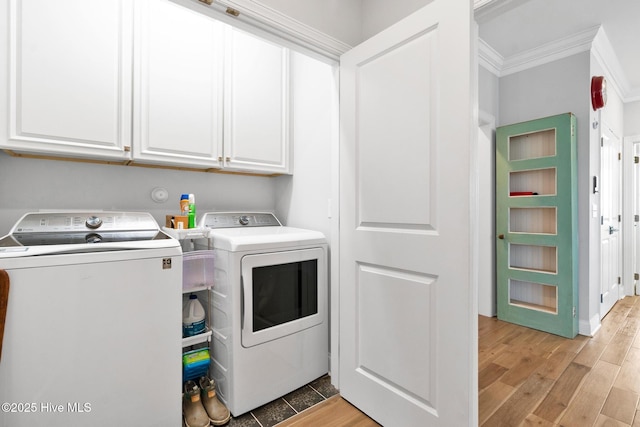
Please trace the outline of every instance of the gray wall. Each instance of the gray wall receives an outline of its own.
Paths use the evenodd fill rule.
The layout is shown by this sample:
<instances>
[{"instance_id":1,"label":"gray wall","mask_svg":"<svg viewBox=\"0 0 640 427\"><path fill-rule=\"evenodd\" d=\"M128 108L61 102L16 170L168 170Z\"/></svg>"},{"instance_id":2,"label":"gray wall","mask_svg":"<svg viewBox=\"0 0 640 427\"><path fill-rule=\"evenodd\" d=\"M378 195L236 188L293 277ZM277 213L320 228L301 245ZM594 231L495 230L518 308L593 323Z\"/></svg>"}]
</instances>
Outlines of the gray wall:
<instances>
[{"instance_id":1,"label":"gray wall","mask_svg":"<svg viewBox=\"0 0 640 427\"><path fill-rule=\"evenodd\" d=\"M636 101L625 104L624 109L624 136L631 136L640 135L640 101Z\"/></svg>"},{"instance_id":2,"label":"gray wall","mask_svg":"<svg viewBox=\"0 0 640 427\"><path fill-rule=\"evenodd\" d=\"M580 333L589 334L590 320L594 314L590 302L590 258L589 245L593 220L591 216L590 177L592 173L590 159L591 155L590 140L590 99L588 90L590 79L590 52L584 52L554 62L502 77L499 84L499 107L498 124L505 125L570 112L576 116L577 122L578 165L579 269L579 313Z\"/></svg>"},{"instance_id":3,"label":"gray wall","mask_svg":"<svg viewBox=\"0 0 640 427\"><path fill-rule=\"evenodd\" d=\"M164 215L179 211L179 198L182 193L195 193L197 212L202 213L208 210L233 210L237 209L274 211L275 207L275 178L227 175L199 172L191 172L127 166L107 165L62 161L16 158L0 152L0 194L4 200L0 205L0 234L4 235L23 213L43 209L83 209L148 211L152 213L160 225L164 225ZM169 200L165 203L156 203L151 198L151 190L156 187L165 187L169 193Z\"/></svg>"},{"instance_id":4,"label":"gray wall","mask_svg":"<svg viewBox=\"0 0 640 427\"><path fill-rule=\"evenodd\" d=\"M484 68L479 66L478 83L478 97L479 111L483 113L491 115L498 123L499 117L499 83L500 81L498 77Z\"/></svg>"}]
</instances>

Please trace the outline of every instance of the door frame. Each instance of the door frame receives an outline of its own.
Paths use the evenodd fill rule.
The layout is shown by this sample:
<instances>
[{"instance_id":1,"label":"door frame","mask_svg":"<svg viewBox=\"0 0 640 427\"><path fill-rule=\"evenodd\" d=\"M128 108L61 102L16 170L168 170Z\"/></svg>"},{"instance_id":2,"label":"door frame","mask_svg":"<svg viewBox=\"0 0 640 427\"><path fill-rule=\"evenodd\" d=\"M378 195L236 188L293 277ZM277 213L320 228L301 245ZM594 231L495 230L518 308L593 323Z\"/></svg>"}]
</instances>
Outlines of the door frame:
<instances>
[{"instance_id":1,"label":"door frame","mask_svg":"<svg viewBox=\"0 0 640 427\"><path fill-rule=\"evenodd\" d=\"M623 138L622 148L623 156L623 187L622 191L623 205L623 221L622 226L627 230L633 230L633 232L623 233L623 269L622 273L624 288L624 295L629 296L634 295L640 295L640 282L634 278L634 273L640 273L640 239L638 227L640 227L640 223L634 222L634 215L640 214L640 211L635 211L635 206L640 205L640 177L636 178L635 174L640 172L639 165L634 164L634 157L640 154L640 134Z\"/></svg>"},{"instance_id":2,"label":"door frame","mask_svg":"<svg viewBox=\"0 0 640 427\"><path fill-rule=\"evenodd\" d=\"M480 315L491 317L495 317L497 313L497 289L495 265L496 259L495 246L495 143L496 120L493 115L483 110L479 110L478 119L478 132L484 134L489 139L489 147L478 147L477 159L478 177L476 191L478 195L478 220L482 222L476 228L483 231L479 231L478 240L477 267L478 271L477 296L479 311ZM489 188L482 188L483 178L486 173L489 177ZM489 271L485 271L482 277L481 265L489 266ZM490 218L488 230L486 228L486 213ZM490 280L485 284L488 275ZM484 152L486 148L491 152Z\"/></svg>"}]
</instances>

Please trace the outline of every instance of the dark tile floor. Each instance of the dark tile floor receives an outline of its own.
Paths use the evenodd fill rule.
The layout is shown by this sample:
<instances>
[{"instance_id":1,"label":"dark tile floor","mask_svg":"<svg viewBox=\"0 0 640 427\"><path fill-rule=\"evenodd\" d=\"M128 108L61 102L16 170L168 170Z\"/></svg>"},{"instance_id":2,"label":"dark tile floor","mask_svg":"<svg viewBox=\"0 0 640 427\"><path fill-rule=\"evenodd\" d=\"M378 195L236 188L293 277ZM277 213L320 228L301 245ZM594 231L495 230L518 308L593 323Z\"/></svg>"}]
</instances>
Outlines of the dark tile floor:
<instances>
[{"instance_id":1,"label":"dark tile floor","mask_svg":"<svg viewBox=\"0 0 640 427\"><path fill-rule=\"evenodd\" d=\"M338 392L331 384L330 377L327 375L317 379L309 384L263 406L241 416L232 418L227 426L232 427L272 427L296 414L317 404L338 393Z\"/></svg>"}]
</instances>

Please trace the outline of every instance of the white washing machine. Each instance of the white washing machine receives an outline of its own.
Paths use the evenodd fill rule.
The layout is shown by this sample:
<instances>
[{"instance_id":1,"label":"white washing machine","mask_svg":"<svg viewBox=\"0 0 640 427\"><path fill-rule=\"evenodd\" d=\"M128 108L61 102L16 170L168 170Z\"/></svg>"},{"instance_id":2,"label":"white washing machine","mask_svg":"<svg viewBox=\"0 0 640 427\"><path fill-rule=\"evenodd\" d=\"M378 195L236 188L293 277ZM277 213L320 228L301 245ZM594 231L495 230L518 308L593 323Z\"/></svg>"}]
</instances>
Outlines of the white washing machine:
<instances>
[{"instance_id":1,"label":"white washing machine","mask_svg":"<svg viewBox=\"0 0 640 427\"><path fill-rule=\"evenodd\" d=\"M282 226L272 213L228 213L213 212L204 214L199 225L208 229L209 238L196 241L196 248L203 249L214 248L214 286L212 290L211 308L213 315L213 329L211 374L217 384L219 395L235 417L285 395L327 373L329 361L328 346L328 325L327 246L325 236L320 232Z\"/></svg>"},{"instance_id":2,"label":"white washing machine","mask_svg":"<svg viewBox=\"0 0 640 427\"><path fill-rule=\"evenodd\" d=\"M179 242L162 233L153 217L146 213L114 212L38 213L25 214L0 242L0 268L8 273L10 286L0 367L0 427L39 426L181 426L181 298L182 254Z\"/></svg>"}]
</instances>

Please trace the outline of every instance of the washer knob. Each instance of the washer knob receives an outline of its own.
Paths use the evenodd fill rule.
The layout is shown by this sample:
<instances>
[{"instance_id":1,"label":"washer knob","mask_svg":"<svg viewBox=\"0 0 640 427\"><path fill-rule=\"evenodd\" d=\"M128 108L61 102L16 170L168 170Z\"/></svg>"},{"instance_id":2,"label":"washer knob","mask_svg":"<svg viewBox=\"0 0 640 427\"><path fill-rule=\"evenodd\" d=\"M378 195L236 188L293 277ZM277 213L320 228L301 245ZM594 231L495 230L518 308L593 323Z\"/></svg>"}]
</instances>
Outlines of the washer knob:
<instances>
[{"instance_id":1,"label":"washer knob","mask_svg":"<svg viewBox=\"0 0 640 427\"><path fill-rule=\"evenodd\" d=\"M102 241L102 237L100 234L96 233L91 233L84 237L86 238L85 239L86 243L99 243Z\"/></svg>"},{"instance_id":2,"label":"washer knob","mask_svg":"<svg viewBox=\"0 0 640 427\"><path fill-rule=\"evenodd\" d=\"M239 217L239 223L244 226L245 226L249 224L249 217L245 215Z\"/></svg>"},{"instance_id":3,"label":"washer knob","mask_svg":"<svg viewBox=\"0 0 640 427\"><path fill-rule=\"evenodd\" d=\"M99 228L102 224L103 222L101 218L96 216L91 216L87 218L85 223L86 227L91 229L95 229Z\"/></svg>"}]
</instances>

